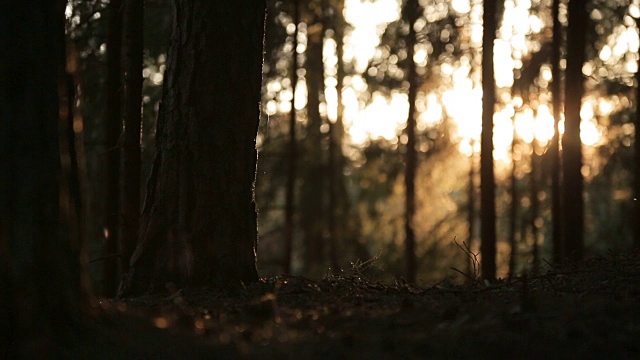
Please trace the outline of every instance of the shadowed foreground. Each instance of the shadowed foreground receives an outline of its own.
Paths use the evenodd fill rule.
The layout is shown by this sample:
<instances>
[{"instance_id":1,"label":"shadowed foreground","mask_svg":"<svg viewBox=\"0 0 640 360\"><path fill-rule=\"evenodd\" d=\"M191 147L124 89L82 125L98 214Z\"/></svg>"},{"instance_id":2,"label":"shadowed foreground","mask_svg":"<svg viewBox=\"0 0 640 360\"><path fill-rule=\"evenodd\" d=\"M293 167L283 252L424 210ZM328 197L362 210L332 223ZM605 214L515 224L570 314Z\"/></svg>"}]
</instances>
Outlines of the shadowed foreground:
<instances>
[{"instance_id":1,"label":"shadowed foreground","mask_svg":"<svg viewBox=\"0 0 640 360\"><path fill-rule=\"evenodd\" d=\"M140 297L121 302L101 300L98 307L103 314L81 344L69 350L69 355L96 358L124 356L176 359L225 357L266 358L463 358L541 358L550 356L580 358L636 358L640 355L640 254L627 257L613 256L589 260L574 268L561 270L551 269L539 276L522 277L488 286L477 284L462 287L453 285L446 280L425 290L403 284L387 285L367 280L363 274L357 272L342 276L331 276L321 280L286 276L263 280L244 289L222 291L214 290L179 290L170 295Z\"/></svg>"}]
</instances>

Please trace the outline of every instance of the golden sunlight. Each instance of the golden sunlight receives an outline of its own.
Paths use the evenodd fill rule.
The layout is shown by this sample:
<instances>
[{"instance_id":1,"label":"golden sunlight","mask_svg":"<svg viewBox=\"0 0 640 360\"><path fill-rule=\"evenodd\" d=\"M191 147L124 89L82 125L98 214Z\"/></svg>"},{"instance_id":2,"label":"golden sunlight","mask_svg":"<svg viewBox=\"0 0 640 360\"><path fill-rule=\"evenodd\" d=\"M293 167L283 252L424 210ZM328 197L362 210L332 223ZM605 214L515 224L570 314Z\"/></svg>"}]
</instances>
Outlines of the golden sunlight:
<instances>
[{"instance_id":1,"label":"golden sunlight","mask_svg":"<svg viewBox=\"0 0 640 360\"><path fill-rule=\"evenodd\" d=\"M394 142L405 125L409 107L407 95L395 90L389 97L379 93L367 94L370 90L362 74L376 53L376 48L387 25L400 17L400 0L379 0L373 1L345 0L344 17L353 28L345 34L343 62L354 62L354 73L345 77L342 92L343 120L350 142L355 145L362 145L372 139L382 138ZM466 156L478 151L481 129L482 97L477 64L477 53L481 51L481 27L482 6L469 0L451 0L451 8L459 15L469 17L470 25L466 33L471 42L471 48L458 61L442 63L440 71L446 85L425 94L420 92L416 104L418 112L417 126L420 131L437 125L446 118L451 122L451 139L458 144L459 151ZM554 121L548 92L530 105L523 104L522 99L503 91L494 116L494 155L496 160L510 162L511 145L514 134L525 143L531 143L535 137L541 146L547 146L554 134ZM514 83L514 71L522 68L524 58L541 47L533 35L538 34L547 26L548 19L539 17L531 11L531 1L506 0L504 20L498 31L494 55L496 86L502 89L509 88ZM604 63L622 62L624 70L631 73L637 69L635 56L629 58L628 53L637 52L640 46L636 26L630 23L615 29L599 52L599 59ZM596 146L602 139L603 129L599 127L598 120L623 107L618 99L598 99L585 97L581 111L581 138L584 146ZM337 66L336 43L330 31L324 45L323 55L325 66L325 101L321 106L321 112L333 123L337 117ZM291 108L292 90L288 79L266 85L269 91L278 94L276 98L266 103L266 112L270 115L280 112L287 112ZM303 109L306 105L306 86L303 73L295 89L295 109ZM428 51L417 44L414 62L426 66ZM540 70L540 81L551 82L551 66L543 65ZM583 70L588 77L597 68L595 63L585 63ZM561 117L558 129L563 132L564 124ZM640 17L640 10L633 8L629 12L635 11Z\"/></svg>"}]
</instances>

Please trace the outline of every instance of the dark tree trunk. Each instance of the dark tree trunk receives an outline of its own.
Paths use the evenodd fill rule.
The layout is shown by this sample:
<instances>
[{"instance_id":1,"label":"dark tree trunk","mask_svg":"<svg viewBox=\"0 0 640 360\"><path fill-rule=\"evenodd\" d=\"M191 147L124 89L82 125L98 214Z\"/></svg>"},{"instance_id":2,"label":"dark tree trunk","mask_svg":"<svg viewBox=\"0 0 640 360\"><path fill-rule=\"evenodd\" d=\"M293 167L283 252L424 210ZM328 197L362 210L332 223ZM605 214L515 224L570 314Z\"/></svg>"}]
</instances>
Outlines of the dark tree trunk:
<instances>
[{"instance_id":1,"label":"dark tree trunk","mask_svg":"<svg viewBox=\"0 0 640 360\"><path fill-rule=\"evenodd\" d=\"M136 245L139 225L140 209L141 163L140 139L141 125L143 41L143 0L126 0L125 13L125 28L126 32L125 43L127 61L126 62L125 95L126 111L123 150L123 165L122 228L120 247L120 253L122 258L123 272L127 272L130 260Z\"/></svg>"},{"instance_id":2,"label":"dark tree trunk","mask_svg":"<svg viewBox=\"0 0 640 360\"><path fill-rule=\"evenodd\" d=\"M346 160L342 150L345 133L343 118L344 107L342 103L342 95L345 73L345 68L343 60L344 30L347 25L343 16L343 3L338 3L334 10L334 20L333 24L336 44L336 54L338 61L337 66L337 83L336 87L337 95L337 117L335 123L331 125L332 138L334 146L334 162L335 166L334 171L335 213L336 228L335 241L336 263L340 265L340 254L345 252L344 248L347 246L353 246L354 252L356 254L366 253L366 250L358 240L358 236L353 236L349 226L349 220L350 203L346 185L344 172ZM345 240L353 240L349 244Z\"/></svg>"},{"instance_id":3,"label":"dark tree trunk","mask_svg":"<svg viewBox=\"0 0 640 360\"><path fill-rule=\"evenodd\" d=\"M562 36L562 27L559 17L559 8L560 0L554 0L552 12L553 18L553 36L551 61L552 65L552 82L551 86L553 107L554 125L554 134L549 147L548 155L551 159L551 200L552 236L552 249L553 263L557 264L561 262L564 254L562 236L561 201L561 171L559 147L559 143L560 139L558 125L561 114L562 95L561 94L561 72L560 67Z\"/></svg>"},{"instance_id":4,"label":"dark tree trunk","mask_svg":"<svg viewBox=\"0 0 640 360\"><path fill-rule=\"evenodd\" d=\"M338 176L338 170L337 151L340 144L337 140L337 123L333 123L327 113L327 121L329 126L328 139L329 144L327 173L329 198L328 201L328 224L329 246L329 258L331 267L334 272L338 272L339 268L338 251L339 253L337 227L339 203L337 198ZM337 44L337 33L335 30L335 22L333 16L333 9L329 4L329 0L323 0L322 5L324 13L323 22L323 33L326 34L328 29L332 29L337 46L342 46ZM337 55L339 63L342 55L337 47ZM336 85L338 93L341 91L341 83ZM339 95L338 101L342 100Z\"/></svg>"},{"instance_id":5,"label":"dark tree trunk","mask_svg":"<svg viewBox=\"0 0 640 360\"><path fill-rule=\"evenodd\" d=\"M314 32L308 34L307 55L307 68L306 77L308 90L306 135L305 140L305 154L306 172L302 186L301 211L301 219L304 236L305 254L305 267L313 272L318 271L323 259L324 248L323 234L325 225L324 196L325 177L323 159L323 135L321 131L322 120L319 110L320 95L324 86L322 49L323 43L323 32L315 27Z\"/></svg>"},{"instance_id":6,"label":"dark tree trunk","mask_svg":"<svg viewBox=\"0 0 640 360\"><path fill-rule=\"evenodd\" d=\"M472 249L475 237L476 205L476 188L475 181L476 175L475 152L473 151L474 141L471 139L471 147L472 151L469 162L468 194L467 209L468 234L467 245L468 249ZM467 262L467 273L471 278L475 278L477 274L476 264L474 263L474 259L470 258Z\"/></svg>"},{"instance_id":7,"label":"dark tree trunk","mask_svg":"<svg viewBox=\"0 0 640 360\"><path fill-rule=\"evenodd\" d=\"M408 95L409 109L405 132L407 136L406 152L405 157L405 250L406 272L406 280L410 283L416 283L417 264L415 250L416 246L414 226L414 221L416 208L415 201L415 181L417 165L416 142L415 130L417 113L416 108L417 84L417 78L415 62L413 61L416 36L414 25L419 16L419 10L421 8L417 0L408 0L405 6L406 17L409 22L409 32L406 43L408 64L407 75L407 79L409 83L409 91Z\"/></svg>"},{"instance_id":8,"label":"dark tree trunk","mask_svg":"<svg viewBox=\"0 0 640 360\"><path fill-rule=\"evenodd\" d=\"M175 17L156 135L157 154L149 181L141 222L139 241L130 263L130 270L121 285L120 295L124 296L162 288L172 283L179 287L190 286L234 286L258 280L256 265L257 221L254 197L254 189L257 155L255 140L258 128L265 7L265 1L240 2L222 1L175 0Z\"/></svg>"},{"instance_id":9,"label":"dark tree trunk","mask_svg":"<svg viewBox=\"0 0 640 360\"><path fill-rule=\"evenodd\" d=\"M121 59L122 37L122 0L112 0L109 4L108 12L107 47L107 60L105 138L106 163L104 175L106 180L105 199L105 219L104 226L105 230L103 280L102 295L109 297L115 296L117 290L119 265L118 257L113 256L118 253L119 235L120 164L120 150L118 140L122 130L121 96L122 86L122 70Z\"/></svg>"},{"instance_id":10,"label":"dark tree trunk","mask_svg":"<svg viewBox=\"0 0 640 360\"><path fill-rule=\"evenodd\" d=\"M79 289L74 287L78 282L78 259L73 257L68 239L61 235L59 205L59 180L60 175L58 74L62 66L62 31L60 17L64 16L56 1L13 2L0 16L0 48L11 49L11 56L0 57L0 283L2 287L0 294L0 325L7 336L0 337L0 358L62 358L61 348L52 345L69 334L68 330L78 325L81 317Z\"/></svg>"},{"instance_id":11,"label":"dark tree trunk","mask_svg":"<svg viewBox=\"0 0 640 360\"><path fill-rule=\"evenodd\" d=\"M640 58L638 61L638 70L635 75L636 85L636 105L634 123L635 132L634 147L634 151L635 161L633 189L634 193L634 228L633 239L635 248L640 248ZM636 20L636 24L640 27L640 20Z\"/></svg>"},{"instance_id":12,"label":"dark tree trunk","mask_svg":"<svg viewBox=\"0 0 640 360\"><path fill-rule=\"evenodd\" d=\"M581 102L584 91L582 68L585 60L585 35L588 23L588 16L585 0L570 0L569 5L567 40L567 57L565 99L565 131L562 144L563 152L563 202L564 206L563 213L563 221L565 252L566 258L573 261L581 260L583 255L584 211L582 165L582 157L580 133L580 114Z\"/></svg>"},{"instance_id":13,"label":"dark tree trunk","mask_svg":"<svg viewBox=\"0 0 640 360\"><path fill-rule=\"evenodd\" d=\"M481 163L480 167L481 177L481 262L482 278L489 280L495 279L496 273L496 217L495 194L495 182L493 156L493 119L495 99L495 88L493 54L493 44L495 40L497 24L497 6L496 1L484 1L484 7L483 22L484 26L483 41L482 68L483 100L482 130L481 139Z\"/></svg>"},{"instance_id":14,"label":"dark tree trunk","mask_svg":"<svg viewBox=\"0 0 640 360\"><path fill-rule=\"evenodd\" d=\"M294 206L295 192L296 172L297 150L296 130L297 112L295 105L296 96L295 95L298 78L297 74L298 66L297 47L298 28L300 21L300 9L299 0L292 0L293 12L293 21L295 25L295 30L293 36L293 42L291 60L291 80L293 92L291 103L291 109L289 123L289 134L288 153L287 176L285 207L285 238L283 260L283 272L287 274L291 273L292 251L293 245L294 223Z\"/></svg>"},{"instance_id":15,"label":"dark tree trunk","mask_svg":"<svg viewBox=\"0 0 640 360\"><path fill-rule=\"evenodd\" d=\"M509 261L509 276L510 278L516 275L515 271L516 263L517 250L516 233L518 208L517 185L516 173L517 165L515 158L516 137L515 120L513 122L514 127L513 134L513 138L511 146L512 167L511 172L511 192L510 211L509 218L510 216L509 233L510 254Z\"/></svg>"},{"instance_id":16,"label":"dark tree trunk","mask_svg":"<svg viewBox=\"0 0 640 360\"><path fill-rule=\"evenodd\" d=\"M538 197L540 173L541 171L539 164L539 155L535 154L538 147L537 139L536 141L535 136L532 142L531 167L530 180L531 214L530 223L531 225L533 242L532 247L532 269L533 274L537 274L539 269L540 264L539 241L539 237L540 233L539 228L536 224L539 213L540 203Z\"/></svg>"}]
</instances>

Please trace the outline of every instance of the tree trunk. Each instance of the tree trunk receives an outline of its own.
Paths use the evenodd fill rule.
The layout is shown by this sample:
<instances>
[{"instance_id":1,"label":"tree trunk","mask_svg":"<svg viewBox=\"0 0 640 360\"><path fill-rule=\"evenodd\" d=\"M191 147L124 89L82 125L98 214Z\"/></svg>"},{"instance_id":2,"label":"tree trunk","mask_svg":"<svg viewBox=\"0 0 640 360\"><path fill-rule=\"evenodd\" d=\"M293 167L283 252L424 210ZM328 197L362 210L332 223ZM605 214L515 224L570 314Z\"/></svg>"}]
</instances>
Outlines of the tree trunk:
<instances>
[{"instance_id":1,"label":"tree trunk","mask_svg":"<svg viewBox=\"0 0 640 360\"><path fill-rule=\"evenodd\" d=\"M307 55L307 68L306 77L308 90L306 135L305 140L305 154L306 172L302 186L301 210L301 221L304 234L305 256L305 266L312 272L318 271L323 259L324 247L323 234L325 225L324 196L325 177L322 148L323 135L321 131L322 120L319 110L319 97L324 87L322 48L323 32L309 24L308 29L315 28L308 34Z\"/></svg>"},{"instance_id":2,"label":"tree trunk","mask_svg":"<svg viewBox=\"0 0 640 360\"><path fill-rule=\"evenodd\" d=\"M481 139L481 163L480 167L481 177L481 269L483 278L489 280L495 279L496 273L496 217L495 194L495 182L493 156L493 119L495 99L495 88L493 54L493 44L495 40L497 24L496 13L497 8L496 1L484 1L483 27L484 25L483 41L482 68L483 100L482 130Z\"/></svg>"},{"instance_id":3,"label":"tree trunk","mask_svg":"<svg viewBox=\"0 0 640 360\"><path fill-rule=\"evenodd\" d=\"M143 0L126 0L125 14L126 44L125 42L127 60L126 65L125 92L126 109L123 152L123 166L122 229L120 245L120 251L122 259L123 272L127 272L130 260L136 245L139 225L140 209L141 154L140 145L142 93L143 33Z\"/></svg>"},{"instance_id":4,"label":"tree trunk","mask_svg":"<svg viewBox=\"0 0 640 360\"><path fill-rule=\"evenodd\" d=\"M509 276L510 278L516 275L516 260L517 252L516 233L518 208L517 185L516 173L517 165L515 158L516 135L515 124L515 118L512 125L514 126L513 133L513 138L511 146L512 169L511 170L511 197L510 208L509 241L510 246L509 269Z\"/></svg>"},{"instance_id":5,"label":"tree trunk","mask_svg":"<svg viewBox=\"0 0 640 360\"><path fill-rule=\"evenodd\" d=\"M60 17L64 15L56 1L13 2L0 16L0 45L2 49L11 49L11 55L0 58L0 264L0 304L5 305L0 311L0 324L7 335L0 338L0 358L63 358L62 349L53 344L69 334L70 329L78 325L81 319L79 289L73 286L78 283L78 258L73 258L68 239L61 235L59 205L60 154L59 149L59 99L57 95L58 77L62 59L62 31Z\"/></svg>"},{"instance_id":6,"label":"tree trunk","mask_svg":"<svg viewBox=\"0 0 640 360\"><path fill-rule=\"evenodd\" d=\"M257 154L255 143L258 128L265 7L265 1L239 2L230 1L174 0L175 16L157 128L156 143L157 154L149 181L141 222L139 241L131 260L129 272L123 281L119 294L124 296L167 287L172 283L176 286L234 286L258 280L256 265L257 221L254 197L254 190Z\"/></svg>"},{"instance_id":7,"label":"tree trunk","mask_svg":"<svg viewBox=\"0 0 640 360\"><path fill-rule=\"evenodd\" d=\"M337 151L340 145L337 141L337 123L333 123L329 117L327 109L327 121L329 126L328 139L329 144L327 173L329 197L328 206L329 259L332 270L337 273L340 269L338 257L339 249L337 222L338 222L338 209L339 207L337 195L338 179L338 171L343 172L338 168ZM324 12L323 23L323 32L325 35L328 29L333 29L333 37L336 42L336 55L338 58L338 63L341 62L341 50L337 47L342 47L338 43L337 33L335 30L335 25L333 9L329 4L329 0L322 0L322 7ZM341 82L336 85L338 95L341 91ZM341 101L340 94L337 101Z\"/></svg>"},{"instance_id":8,"label":"tree trunk","mask_svg":"<svg viewBox=\"0 0 640 360\"><path fill-rule=\"evenodd\" d=\"M560 0L554 0L552 12L553 18L553 36L551 61L552 65L552 80L551 87L553 107L554 125L554 135L549 146L548 155L551 159L551 200L552 236L552 249L553 263L557 264L561 262L564 254L562 237L561 204L561 171L559 145L560 137L558 126L561 114L562 95L561 94L561 74L560 65L562 38L562 27L559 17L559 8Z\"/></svg>"},{"instance_id":9,"label":"tree trunk","mask_svg":"<svg viewBox=\"0 0 640 360\"><path fill-rule=\"evenodd\" d=\"M417 81L416 66L413 59L415 50L416 36L414 25L419 16L419 10L421 8L417 0L408 0L405 6L406 16L409 23L409 32L406 43L407 49L407 59L408 63L407 76L409 87L408 99L409 103L409 110L405 132L407 136L406 152L405 157L405 250L406 272L406 280L413 285L416 281L417 264L415 250L416 246L415 241L414 221L416 208L415 201L415 181L417 165L416 143L415 134L417 111L416 112Z\"/></svg>"},{"instance_id":10,"label":"tree trunk","mask_svg":"<svg viewBox=\"0 0 640 360\"><path fill-rule=\"evenodd\" d=\"M585 31L588 21L588 15L585 0L570 0L569 5L569 23L567 33L567 57L565 99L565 131L562 144L563 152L563 202L564 206L563 221L565 252L566 258L573 261L579 261L583 255L584 211L582 165L582 158L580 132L580 114L581 102L584 91L582 68L585 60Z\"/></svg>"},{"instance_id":11,"label":"tree trunk","mask_svg":"<svg viewBox=\"0 0 640 360\"><path fill-rule=\"evenodd\" d=\"M468 249L473 249L473 245L475 236L476 206L476 189L475 180L476 176L475 151L473 151L474 146L474 142L472 138L470 145L472 150L469 161L468 188L467 214L468 230L468 236L467 245ZM469 258L467 261L467 273L470 278L475 278L477 274L477 269L473 258Z\"/></svg>"},{"instance_id":12,"label":"tree trunk","mask_svg":"<svg viewBox=\"0 0 640 360\"><path fill-rule=\"evenodd\" d=\"M540 202L538 198L539 181L540 177L539 175L541 171L539 161L539 155L535 154L538 147L537 139L534 137L532 141L531 167L530 180L531 214L530 223L531 225L533 242L532 247L532 274L537 275L539 270L540 264L539 242L540 232L538 226L535 225L539 214Z\"/></svg>"},{"instance_id":13,"label":"tree trunk","mask_svg":"<svg viewBox=\"0 0 640 360\"><path fill-rule=\"evenodd\" d=\"M287 274L291 274L291 269L294 227L294 208L296 173L297 147L296 133L297 111L295 107L296 96L295 96L298 79L297 73L298 67L297 54L298 40L297 42L298 32L298 28L300 21L300 9L299 0L292 0L293 12L293 21L295 25L295 30L293 36L293 42L291 60L291 74L290 74L293 92L291 102L291 107L289 123L289 133L287 175L285 206L285 238L283 260L283 272Z\"/></svg>"},{"instance_id":14,"label":"tree trunk","mask_svg":"<svg viewBox=\"0 0 640 360\"><path fill-rule=\"evenodd\" d=\"M636 85L636 105L634 123L635 132L634 145L634 151L635 161L633 189L634 193L634 217L635 219L634 224L633 243L635 248L640 248L640 58L638 61L638 70L635 75ZM640 20L636 20L636 24L640 29Z\"/></svg>"},{"instance_id":15,"label":"tree trunk","mask_svg":"<svg viewBox=\"0 0 640 360\"><path fill-rule=\"evenodd\" d=\"M119 233L120 171L120 150L118 140L122 130L121 96L122 82L121 49L122 45L122 0L112 0L109 4L108 12L107 47L106 111L106 122L105 140L106 162L104 176L106 180L105 201L105 213L104 232L105 236L104 249L103 285L102 294L108 297L115 296L118 283L118 269L120 261L114 255L118 253Z\"/></svg>"}]
</instances>

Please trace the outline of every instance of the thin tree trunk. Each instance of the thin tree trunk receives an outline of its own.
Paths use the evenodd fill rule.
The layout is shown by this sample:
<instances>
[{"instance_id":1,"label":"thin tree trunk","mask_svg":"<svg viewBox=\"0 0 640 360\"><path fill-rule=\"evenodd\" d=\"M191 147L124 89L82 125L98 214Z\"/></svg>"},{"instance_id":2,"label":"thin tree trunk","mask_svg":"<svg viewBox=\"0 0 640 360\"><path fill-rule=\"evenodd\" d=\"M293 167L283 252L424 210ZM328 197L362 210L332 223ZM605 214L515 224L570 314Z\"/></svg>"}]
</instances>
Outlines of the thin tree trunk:
<instances>
[{"instance_id":1,"label":"thin tree trunk","mask_svg":"<svg viewBox=\"0 0 640 360\"><path fill-rule=\"evenodd\" d=\"M122 84L121 50L122 44L122 0L112 0L109 4L107 38L107 69L106 92L106 125L105 140L106 164L104 176L106 180L105 203L104 251L103 288L102 295L109 297L115 296L118 282L118 268L119 262L117 257L111 256L118 253L119 234L120 166L120 150L118 140L122 130L121 96Z\"/></svg>"},{"instance_id":2,"label":"thin tree trunk","mask_svg":"<svg viewBox=\"0 0 640 360\"><path fill-rule=\"evenodd\" d=\"M516 233L518 209L517 184L516 174L517 164L515 158L515 148L517 140L515 126L515 120L514 123L513 138L511 146L512 167L511 172L511 194L510 211L509 242L510 246L509 269L509 276L510 278L516 275L516 260L517 252Z\"/></svg>"},{"instance_id":3,"label":"thin tree trunk","mask_svg":"<svg viewBox=\"0 0 640 360\"><path fill-rule=\"evenodd\" d=\"M298 80L297 72L298 68L297 55L298 39L298 28L300 21L299 0L292 0L293 10L293 21L295 25L295 30L293 36L293 42L291 60L291 80L293 92L291 103L291 109L289 123L289 133L287 175L285 206L285 238L283 260L283 272L287 274L291 273L292 252L293 244L294 222L294 206L296 174L297 147L296 132L297 112L295 107L296 95L296 87Z\"/></svg>"},{"instance_id":4,"label":"thin tree trunk","mask_svg":"<svg viewBox=\"0 0 640 360\"><path fill-rule=\"evenodd\" d=\"M471 139L471 147L472 151L469 162L468 189L467 214L468 216L467 220L468 224L468 234L467 247L472 250L475 236L476 206L476 193L475 178L476 174L475 167L476 169L475 160L474 141ZM467 273L471 278L475 278L477 270L473 260L475 259L468 259L467 264Z\"/></svg>"},{"instance_id":5,"label":"thin tree trunk","mask_svg":"<svg viewBox=\"0 0 640 360\"><path fill-rule=\"evenodd\" d=\"M335 122L332 126L332 131L335 147L335 174L334 190L336 194L336 239L337 237L336 250L337 254L343 253L339 246L346 246L345 240L351 238L356 238L356 236L351 237L348 233L347 227L350 204L349 197L345 183L345 177L344 173L345 165L345 157L342 150L345 132L344 128L343 117L344 107L342 101L342 95L345 73L345 68L343 60L344 31L346 23L343 17L343 4L340 3L335 7L334 30L336 45L336 55L338 60L337 67L337 82L336 86L337 96L337 117ZM357 238L353 245L357 255L360 251L357 249L360 245ZM340 261L339 254L337 261Z\"/></svg>"},{"instance_id":6,"label":"thin tree trunk","mask_svg":"<svg viewBox=\"0 0 640 360\"><path fill-rule=\"evenodd\" d=\"M540 202L538 198L539 178L540 171L539 166L539 156L535 153L538 146L535 136L532 143L530 183L531 211L531 224L533 241L532 248L532 270L533 274L537 274L539 269L540 262L539 245L539 229L536 223L539 212Z\"/></svg>"},{"instance_id":7,"label":"thin tree trunk","mask_svg":"<svg viewBox=\"0 0 640 360\"><path fill-rule=\"evenodd\" d=\"M330 120L327 109L327 123L329 127L328 136L328 158L327 167L328 193L328 212L329 260L332 268L335 272L339 271L338 253L337 224L337 213L338 209L337 194L337 184L336 135L336 124ZM334 28L334 18L333 9L329 4L329 0L322 0L323 20L323 34L327 35L327 30ZM333 38L336 39L336 32L333 30Z\"/></svg>"},{"instance_id":8,"label":"thin tree trunk","mask_svg":"<svg viewBox=\"0 0 640 360\"><path fill-rule=\"evenodd\" d=\"M305 256L305 265L311 272L317 272L323 260L324 250L325 210L324 206L325 174L323 160L322 144L324 136L321 131L322 119L319 111L320 95L324 86L322 50L323 32L316 27L312 33L308 33L307 52L307 68L306 77L308 90L307 107L307 121L305 143L305 152L306 174L302 187L302 198L301 202L302 212L302 225L304 234ZM313 28L310 24L307 28Z\"/></svg>"},{"instance_id":9,"label":"thin tree trunk","mask_svg":"<svg viewBox=\"0 0 640 360\"><path fill-rule=\"evenodd\" d=\"M139 225L140 207L141 157L140 143L142 98L143 27L143 0L126 0L125 14L126 45L126 53L127 57L125 87L126 109L123 154L123 165L122 230L120 246L123 268L123 272L128 272L130 260L136 245Z\"/></svg>"},{"instance_id":10,"label":"thin tree trunk","mask_svg":"<svg viewBox=\"0 0 640 360\"><path fill-rule=\"evenodd\" d=\"M417 162L415 131L416 125L416 116L417 76L415 63L413 59L415 50L416 36L414 25L419 16L419 12L420 6L417 0L408 0L405 9L409 23L409 32L406 43L408 64L407 77L409 84L409 92L408 96L409 108L405 132L407 139L405 161L405 250L406 272L406 280L410 283L416 283L417 262L415 250L416 246L414 226L414 221L416 208L415 201L415 182Z\"/></svg>"},{"instance_id":11,"label":"thin tree trunk","mask_svg":"<svg viewBox=\"0 0 640 360\"><path fill-rule=\"evenodd\" d=\"M635 248L640 248L640 58L638 61L638 70L635 75L636 83L636 105L634 123L635 132L634 147L634 151L635 161L633 189L634 193L634 226L633 241ZM640 20L636 20L636 24L640 29Z\"/></svg>"},{"instance_id":12,"label":"thin tree trunk","mask_svg":"<svg viewBox=\"0 0 640 360\"><path fill-rule=\"evenodd\" d=\"M254 192L257 153L255 144L258 127L265 9L265 0L253 2L176 0L172 39L168 54L167 67L157 131L157 153L150 179L142 215L139 241L132 257L130 270L123 281L119 294L123 296L166 288L190 286L236 286L258 280L256 264L257 226Z\"/></svg>"},{"instance_id":13,"label":"thin tree trunk","mask_svg":"<svg viewBox=\"0 0 640 360\"><path fill-rule=\"evenodd\" d=\"M497 23L496 14L496 1L484 1L483 27L484 25L483 41L482 68L483 98L483 109L481 143L481 231L481 260L482 278L492 281L496 276L496 217L495 194L495 182L493 156L493 119L495 99L495 88L493 54L493 44L495 40Z\"/></svg>"},{"instance_id":14,"label":"thin tree trunk","mask_svg":"<svg viewBox=\"0 0 640 360\"><path fill-rule=\"evenodd\" d=\"M551 86L553 107L554 125L554 135L550 143L548 156L551 158L551 197L552 205L551 209L552 227L552 248L553 264L561 263L564 255L562 235L561 202L561 170L559 146L560 136L558 126L561 114L561 106L562 102L561 93L561 72L560 65L562 38L562 26L559 19L559 8L560 0L554 0L552 12L553 18L552 67L552 82Z\"/></svg>"},{"instance_id":15,"label":"thin tree trunk","mask_svg":"<svg viewBox=\"0 0 640 360\"><path fill-rule=\"evenodd\" d=\"M588 14L586 8L586 2L582 0L570 0L569 5L569 23L567 33L567 48L568 52L567 59L565 95L565 131L562 144L563 152L563 201L564 206L563 221L565 252L567 259L578 262L583 257L584 245L583 241L584 231L584 211L582 165L582 156L580 134L580 114L581 102L584 91L582 68L585 58L585 31L588 21Z\"/></svg>"}]
</instances>

